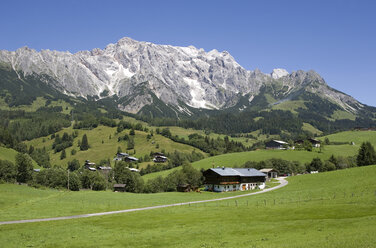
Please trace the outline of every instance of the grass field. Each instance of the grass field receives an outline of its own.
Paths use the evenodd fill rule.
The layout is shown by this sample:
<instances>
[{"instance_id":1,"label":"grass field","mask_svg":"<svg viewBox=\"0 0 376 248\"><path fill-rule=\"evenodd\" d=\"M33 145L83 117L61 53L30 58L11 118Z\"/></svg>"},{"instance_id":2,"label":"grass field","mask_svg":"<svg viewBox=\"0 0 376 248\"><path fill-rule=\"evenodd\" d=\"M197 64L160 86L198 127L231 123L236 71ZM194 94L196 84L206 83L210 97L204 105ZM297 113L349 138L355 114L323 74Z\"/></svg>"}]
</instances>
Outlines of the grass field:
<instances>
[{"instance_id":1,"label":"grass field","mask_svg":"<svg viewBox=\"0 0 376 248\"><path fill-rule=\"evenodd\" d=\"M0 184L0 192L1 196L0 203L0 221L20 219L42 218L73 215L126 209L159 205L200 200L217 198L248 193L251 191L243 192L228 192L220 194L211 192L203 192L199 193L195 192L185 193L176 192L147 194L123 193L115 193L111 191L97 191L83 190L78 192L62 190L47 189L37 189L23 185L9 184ZM275 184L269 183L270 187L275 186Z\"/></svg>"},{"instance_id":2,"label":"grass field","mask_svg":"<svg viewBox=\"0 0 376 248\"><path fill-rule=\"evenodd\" d=\"M318 157L324 160L328 159L333 153L337 156L347 156L356 155L358 151L359 147L358 146L344 145L335 145L331 146L325 146L322 153L320 153L316 150L312 152L305 151L285 150L261 150L245 152L224 154L219 156L209 157L191 164L197 169L206 169L219 166L232 167L242 166L241 165L248 161L260 161L269 159L274 158L278 158L291 161L298 161L302 163L310 162L314 158ZM172 172L173 170L177 170L179 168L173 168L173 169L144 175L143 178L146 179L154 178L158 176L165 176Z\"/></svg>"},{"instance_id":3,"label":"grass field","mask_svg":"<svg viewBox=\"0 0 376 248\"><path fill-rule=\"evenodd\" d=\"M13 162L11 163L15 163L15 156L16 156L18 152L12 149L3 147L0 147L0 159L3 160L7 160ZM33 160L33 164L34 168L40 168L38 164Z\"/></svg>"},{"instance_id":4,"label":"grass field","mask_svg":"<svg viewBox=\"0 0 376 248\"><path fill-rule=\"evenodd\" d=\"M369 166L338 171L298 176L289 178L289 185L281 189L263 194L232 200L146 211L83 219L38 223L20 224L0 226L0 246L5 247L224 247L339 247L343 248L356 247L375 247L376 241L376 176L376 166Z\"/></svg>"},{"instance_id":5,"label":"grass field","mask_svg":"<svg viewBox=\"0 0 376 248\"><path fill-rule=\"evenodd\" d=\"M348 131L318 138L323 141L327 136L331 142L346 142L349 144L337 145L325 145L320 154L316 148L313 152L292 150L261 150L246 152L225 154L213 157L209 157L205 159L195 162L192 164L195 168L200 169L202 168L207 169L216 166L234 167L239 166L248 161L260 161L274 158L278 158L291 161L297 161L304 163L312 161L312 159L317 157L323 160L327 160L331 155L347 157L348 156L354 156L358 153L361 143L365 141L369 141L376 147L376 131ZM174 169L148 174L143 176L144 179L154 178L158 176L165 176L178 168L172 168ZM351 141L355 142L355 145L350 145Z\"/></svg>"},{"instance_id":6,"label":"grass field","mask_svg":"<svg viewBox=\"0 0 376 248\"><path fill-rule=\"evenodd\" d=\"M324 141L326 137L327 138L332 142L346 142L350 143L351 142L355 142L355 145L360 146L362 142L368 141L375 146L376 146L376 131L344 131L346 132L342 132L318 138L319 140Z\"/></svg>"},{"instance_id":7,"label":"grass field","mask_svg":"<svg viewBox=\"0 0 376 248\"><path fill-rule=\"evenodd\" d=\"M82 165L86 159L98 164L103 159L109 159L112 161L116 154L118 146L122 147L123 152L126 152L127 142L123 141L118 142L118 137L129 133L129 130L124 130L121 134L116 134L116 128L113 128L104 126L100 126L91 130L78 130L79 134L77 138L74 139L73 146L66 149L66 158L62 160L60 158L60 153L55 153L52 149L53 140L50 139L50 136L38 138L25 143L28 145L32 145L37 148L41 148L45 147L50 152L51 162L52 165L56 164L66 166L68 162L74 159L78 159ZM133 156L140 158L147 154L151 151L155 152L165 150L165 152L172 152L175 150L186 153L190 153L194 150L205 155L202 151L191 146L174 142L171 140L155 133L151 140L146 139L148 133L135 130L136 134L134 137L135 145L135 149L128 151ZM78 145L78 140L81 140L84 134L87 134L90 147L90 149L86 151L80 151ZM74 130L70 127L58 132L61 138L64 132L71 134ZM78 152L74 155L70 155L73 148ZM148 163L153 164L153 161ZM159 148L156 147L158 143Z\"/></svg>"}]
</instances>

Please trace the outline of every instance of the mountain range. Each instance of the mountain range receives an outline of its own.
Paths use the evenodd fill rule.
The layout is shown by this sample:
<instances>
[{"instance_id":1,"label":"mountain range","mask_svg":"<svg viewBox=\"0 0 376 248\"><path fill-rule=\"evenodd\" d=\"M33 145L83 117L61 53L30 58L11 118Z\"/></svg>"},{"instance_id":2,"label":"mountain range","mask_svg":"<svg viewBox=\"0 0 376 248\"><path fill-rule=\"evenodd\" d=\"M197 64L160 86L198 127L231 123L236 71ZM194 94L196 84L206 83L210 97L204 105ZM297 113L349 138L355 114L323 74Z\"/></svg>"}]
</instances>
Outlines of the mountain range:
<instances>
[{"instance_id":1,"label":"mountain range","mask_svg":"<svg viewBox=\"0 0 376 248\"><path fill-rule=\"evenodd\" d=\"M364 105L352 97L330 87L320 75L314 71L298 71L290 73L283 69L275 69L270 73L264 73L259 70L249 71L240 66L228 52L214 50L207 52L192 46L182 47L141 42L128 38L122 38L117 43L108 45L103 49L96 48L90 51L82 51L75 53L45 50L38 51L25 47L12 51L0 50L0 68L4 74L12 72L18 79L30 86L37 81L39 89L48 88L48 92L54 91L74 98L99 100L106 98L113 100L118 109L127 112L152 117L191 117L201 113L214 113L221 111L241 112L247 109L254 110L282 109L297 112L306 110L322 114L328 119L353 119L357 117L374 118L374 108ZM0 89L4 97L15 80L4 80L10 77L2 76L0 80ZM24 90L24 86L14 84L13 89Z\"/></svg>"}]
</instances>

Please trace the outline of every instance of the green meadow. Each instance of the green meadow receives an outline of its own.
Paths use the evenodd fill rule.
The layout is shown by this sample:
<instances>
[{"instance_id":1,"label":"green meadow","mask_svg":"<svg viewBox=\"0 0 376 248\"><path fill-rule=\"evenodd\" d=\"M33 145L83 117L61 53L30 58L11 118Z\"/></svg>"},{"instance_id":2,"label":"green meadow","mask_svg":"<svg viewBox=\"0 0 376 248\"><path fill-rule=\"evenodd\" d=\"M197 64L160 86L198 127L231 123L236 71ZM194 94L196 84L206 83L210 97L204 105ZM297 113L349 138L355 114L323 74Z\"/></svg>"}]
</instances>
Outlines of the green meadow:
<instances>
[{"instance_id":1,"label":"green meadow","mask_svg":"<svg viewBox=\"0 0 376 248\"><path fill-rule=\"evenodd\" d=\"M16 150L8 148L2 147L0 147L0 159L3 160L7 160L13 162L11 163L15 163L15 158L18 152ZM40 168L38 164L33 160L32 160L34 168Z\"/></svg>"},{"instance_id":2,"label":"green meadow","mask_svg":"<svg viewBox=\"0 0 376 248\"><path fill-rule=\"evenodd\" d=\"M52 149L53 140L48 136L39 138L26 142L28 146L32 145L37 148L41 148L46 147L47 151L49 151L52 165L58 165L67 166L68 161L75 159L79 160L82 165L86 159L98 164L103 159L109 159L111 160L115 157L118 147L121 147L122 151L130 153L131 155L139 158L150 154L150 151L159 152L163 150L168 153L176 150L187 153L190 153L194 150L205 155L202 151L191 146L175 142L154 132L154 136L149 140L147 140L148 133L135 130L135 134L134 139L135 145L134 149L127 151L127 141L122 141L118 142L118 137L128 134L130 130L125 130L118 134L115 128L104 126L98 126L97 128L90 130L78 130L78 137L74 139L73 146L66 149L66 158L61 160L60 157L61 153L55 153ZM86 151L80 151L78 145L78 141L81 141L84 134L86 134L88 138L90 149ZM75 130L71 127L69 127L57 132L61 138L64 132L70 134ZM78 152L74 155L70 154L74 148Z\"/></svg>"},{"instance_id":3,"label":"green meadow","mask_svg":"<svg viewBox=\"0 0 376 248\"><path fill-rule=\"evenodd\" d=\"M191 247L315 247L339 247L343 248L358 247L375 247L376 239L376 166L366 166L337 171L291 177L287 186L272 192L224 201L181 206L81 219L22 224L0 225L0 246L5 247ZM54 208L64 210L65 206L56 204ZM216 194L222 196L226 194Z\"/></svg>"},{"instance_id":4,"label":"green meadow","mask_svg":"<svg viewBox=\"0 0 376 248\"><path fill-rule=\"evenodd\" d=\"M310 162L314 158L319 158L326 161L331 155L347 157L348 156L355 156L358 152L362 142L367 141L376 146L376 131L348 131L317 138L324 141L327 136L331 142L345 142L348 144L332 145L323 145L322 150L315 148L312 152L297 150L259 150L246 152L225 154L206 158L191 164L197 169L206 169L219 166L232 167L240 166L248 161L260 161L273 158L277 158L292 161L298 161L302 163ZM154 178L158 176L165 176L179 168L172 168L174 169L149 174L142 176L146 179ZM351 141L355 143L355 145L350 145Z\"/></svg>"}]
</instances>

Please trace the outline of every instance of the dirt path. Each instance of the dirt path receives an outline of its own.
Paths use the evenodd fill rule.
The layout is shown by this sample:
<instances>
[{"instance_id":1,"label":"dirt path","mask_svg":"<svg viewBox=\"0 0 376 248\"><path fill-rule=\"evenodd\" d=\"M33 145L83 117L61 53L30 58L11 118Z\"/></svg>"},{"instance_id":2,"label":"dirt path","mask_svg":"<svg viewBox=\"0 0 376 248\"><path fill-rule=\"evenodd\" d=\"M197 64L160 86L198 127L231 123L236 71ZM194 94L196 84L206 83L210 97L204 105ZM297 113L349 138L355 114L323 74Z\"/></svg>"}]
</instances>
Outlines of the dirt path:
<instances>
[{"instance_id":1,"label":"dirt path","mask_svg":"<svg viewBox=\"0 0 376 248\"><path fill-rule=\"evenodd\" d=\"M83 218L98 216L110 215L115 214L131 212L147 210L162 208L177 206L187 205L194 204L210 202L220 201L243 197L259 194L267 192L278 189L287 185L289 183L283 178L277 178L281 184L272 188L264 189L264 190L252 193L234 196L215 199L204 200L187 202L181 203L170 204L154 206L139 208L130 209L114 211L95 213L70 216L60 217L46 218L38 219L22 220L8 221L4 221L0 222L0 225L13 224L40 222L50 221L63 220Z\"/></svg>"}]
</instances>

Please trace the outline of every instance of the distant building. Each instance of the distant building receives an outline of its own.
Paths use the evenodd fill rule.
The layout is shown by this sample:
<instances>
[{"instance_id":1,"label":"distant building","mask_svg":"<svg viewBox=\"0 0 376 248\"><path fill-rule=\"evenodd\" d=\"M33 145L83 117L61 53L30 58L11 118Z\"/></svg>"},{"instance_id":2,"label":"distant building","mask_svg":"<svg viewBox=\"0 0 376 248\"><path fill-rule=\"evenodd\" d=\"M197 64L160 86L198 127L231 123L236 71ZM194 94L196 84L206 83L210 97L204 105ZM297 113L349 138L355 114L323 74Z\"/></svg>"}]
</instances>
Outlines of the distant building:
<instances>
[{"instance_id":1,"label":"distant building","mask_svg":"<svg viewBox=\"0 0 376 248\"><path fill-rule=\"evenodd\" d=\"M242 191L256 189L256 188L263 189L265 186L266 176L267 175L253 168L233 168L219 167L217 168L213 168L206 170L203 174L205 178L205 190L213 191L218 192L235 191L239 190Z\"/></svg>"},{"instance_id":2,"label":"distant building","mask_svg":"<svg viewBox=\"0 0 376 248\"><path fill-rule=\"evenodd\" d=\"M131 168L127 167L130 171L135 172L139 172L141 171L135 168Z\"/></svg>"},{"instance_id":3,"label":"distant building","mask_svg":"<svg viewBox=\"0 0 376 248\"><path fill-rule=\"evenodd\" d=\"M86 160L85 163L85 165L84 165L86 169L87 169L91 171L96 171L95 164L96 163L91 162L88 160Z\"/></svg>"},{"instance_id":4,"label":"distant building","mask_svg":"<svg viewBox=\"0 0 376 248\"><path fill-rule=\"evenodd\" d=\"M138 162L138 159L134 157L128 156L129 157L125 157L124 160L126 162Z\"/></svg>"},{"instance_id":5,"label":"distant building","mask_svg":"<svg viewBox=\"0 0 376 248\"><path fill-rule=\"evenodd\" d=\"M113 187L115 192L125 192L126 190L125 191L126 184L114 184L114 185Z\"/></svg>"},{"instance_id":6,"label":"distant building","mask_svg":"<svg viewBox=\"0 0 376 248\"><path fill-rule=\"evenodd\" d=\"M177 191L180 192L188 192L192 191L192 188L190 184L181 184L177 186Z\"/></svg>"},{"instance_id":7,"label":"distant building","mask_svg":"<svg viewBox=\"0 0 376 248\"><path fill-rule=\"evenodd\" d=\"M321 146L321 141L316 139L310 138L308 138L307 141L311 143L313 147L318 148ZM304 140L297 140L293 143L295 143L295 145L299 145L303 146L304 142Z\"/></svg>"},{"instance_id":8,"label":"distant building","mask_svg":"<svg viewBox=\"0 0 376 248\"><path fill-rule=\"evenodd\" d=\"M167 161L167 157L162 155L156 155L153 160L155 163L165 163Z\"/></svg>"},{"instance_id":9,"label":"distant building","mask_svg":"<svg viewBox=\"0 0 376 248\"><path fill-rule=\"evenodd\" d=\"M116 157L112 160L116 161L120 161L125 160L123 159L129 156L129 154L125 153L117 153Z\"/></svg>"},{"instance_id":10,"label":"distant building","mask_svg":"<svg viewBox=\"0 0 376 248\"><path fill-rule=\"evenodd\" d=\"M279 177L278 176L278 175L277 171L271 168L266 168L262 169L259 171L265 174L266 174L268 179L275 178Z\"/></svg>"},{"instance_id":11,"label":"distant building","mask_svg":"<svg viewBox=\"0 0 376 248\"><path fill-rule=\"evenodd\" d=\"M277 140L272 140L270 141L265 143L266 149L287 149L288 145L288 143L283 141Z\"/></svg>"}]
</instances>

